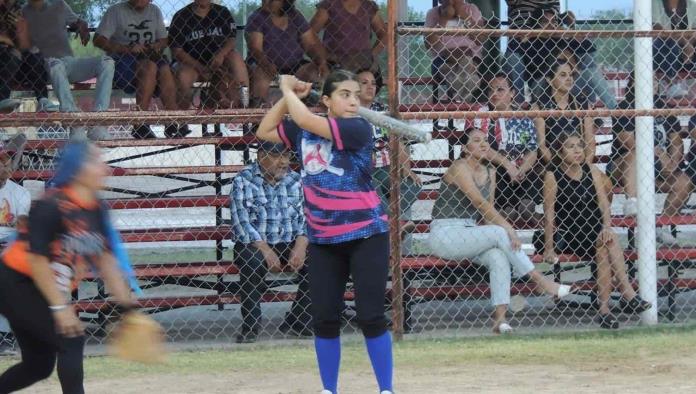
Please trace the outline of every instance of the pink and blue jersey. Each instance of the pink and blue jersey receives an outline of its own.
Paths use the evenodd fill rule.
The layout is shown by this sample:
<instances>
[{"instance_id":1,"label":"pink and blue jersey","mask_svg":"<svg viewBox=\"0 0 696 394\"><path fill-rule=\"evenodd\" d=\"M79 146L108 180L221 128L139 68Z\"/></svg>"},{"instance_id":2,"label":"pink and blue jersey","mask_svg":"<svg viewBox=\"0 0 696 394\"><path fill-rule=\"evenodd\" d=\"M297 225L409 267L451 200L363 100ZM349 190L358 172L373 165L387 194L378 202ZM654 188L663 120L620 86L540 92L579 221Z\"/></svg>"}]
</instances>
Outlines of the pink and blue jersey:
<instances>
[{"instance_id":1,"label":"pink and blue jersey","mask_svg":"<svg viewBox=\"0 0 696 394\"><path fill-rule=\"evenodd\" d=\"M302 183L305 199L305 211L308 239L314 244L335 244L368 237L388 231L387 218L381 206L380 199L372 186L372 174L373 132L371 124L361 117L337 119L328 118L333 140L328 140L302 129L293 120L284 120L278 127L280 138L291 149L297 152L301 162Z\"/></svg>"}]
</instances>

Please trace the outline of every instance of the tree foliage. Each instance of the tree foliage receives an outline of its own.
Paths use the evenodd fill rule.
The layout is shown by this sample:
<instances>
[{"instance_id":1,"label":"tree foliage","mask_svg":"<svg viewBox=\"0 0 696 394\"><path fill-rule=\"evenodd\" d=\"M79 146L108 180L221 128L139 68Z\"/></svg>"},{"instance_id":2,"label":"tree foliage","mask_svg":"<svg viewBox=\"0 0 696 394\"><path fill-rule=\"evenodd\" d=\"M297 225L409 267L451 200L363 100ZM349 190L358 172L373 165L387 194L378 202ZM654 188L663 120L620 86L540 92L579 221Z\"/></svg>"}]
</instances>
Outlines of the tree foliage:
<instances>
[{"instance_id":1,"label":"tree foliage","mask_svg":"<svg viewBox=\"0 0 696 394\"><path fill-rule=\"evenodd\" d=\"M69 4L75 13L90 24L90 26L96 26L98 23L105 10L110 6L121 1L122 0L65 0L67 4Z\"/></svg>"},{"instance_id":2,"label":"tree foliage","mask_svg":"<svg viewBox=\"0 0 696 394\"><path fill-rule=\"evenodd\" d=\"M633 59L633 43L631 38L598 38L593 41L596 48L595 59L598 64L606 68L616 70L628 70L632 69ZM592 16L593 19L603 21L612 20L614 21L631 19L631 15L626 14L625 11L616 9L595 12ZM629 23L603 23L585 24L577 27L581 29L610 30L629 30L634 27Z\"/></svg>"}]
</instances>

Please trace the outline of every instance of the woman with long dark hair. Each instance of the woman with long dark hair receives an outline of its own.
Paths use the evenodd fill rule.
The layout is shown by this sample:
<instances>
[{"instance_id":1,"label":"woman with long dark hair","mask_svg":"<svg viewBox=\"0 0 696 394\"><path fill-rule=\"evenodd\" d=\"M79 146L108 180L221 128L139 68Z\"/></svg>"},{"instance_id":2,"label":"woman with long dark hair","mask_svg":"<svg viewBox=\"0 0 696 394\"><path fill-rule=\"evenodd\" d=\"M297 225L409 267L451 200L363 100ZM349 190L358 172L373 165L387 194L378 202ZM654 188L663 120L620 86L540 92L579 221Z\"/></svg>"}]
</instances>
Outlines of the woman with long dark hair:
<instances>
[{"instance_id":1,"label":"woman with long dark hair","mask_svg":"<svg viewBox=\"0 0 696 394\"><path fill-rule=\"evenodd\" d=\"M614 283L618 283L624 310L631 313L641 313L653 305L641 299L636 293L628 279L622 247L611 226L610 207L607 195L603 190L602 177L600 170L586 162L585 153L585 144L578 134L562 134L553 144L554 160L545 175L544 194L544 212L545 216L544 239L544 260L549 263L554 263L558 260L557 253L573 254L583 259L595 261L597 267L596 276L599 307L597 321L602 328L615 329L619 328L619 322L609 309L609 302Z\"/></svg>"},{"instance_id":2,"label":"woman with long dark hair","mask_svg":"<svg viewBox=\"0 0 696 394\"><path fill-rule=\"evenodd\" d=\"M585 110L591 107L585 96L573 92L576 77L573 65L563 59L558 59L546 70L545 79L545 88L533 105L533 110ZM593 119L589 117L563 116L565 117L538 117L534 120L537 133L537 141L541 158L544 163L548 163L553 159L549 147L563 134L573 134L579 132L585 144L585 155L588 162L592 163L595 153L595 139Z\"/></svg>"},{"instance_id":3,"label":"woman with long dark hair","mask_svg":"<svg viewBox=\"0 0 696 394\"><path fill-rule=\"evenodd\" d=\"M371 124L357 115L361 90L355 74L342 70L331 72L324 84L321 99L328 112L328 118L313 114L301 100L310 93L311 85L292 76L282 76L280 82L283 97L267 114L259 125L257 137L263 140L285 143L289 148L297 152L300 159L308 239L308 260L316 352L324 393L335 394L337 390L341 346L340 341L341 315L344 294L348 277L352 277L356 298L357 320L365 338L368 352L380 390L384 394L391 393L393 372L391 337L387 330L384 303L388 273L389 243L387 218L372 183L373 130ZM284 119L288 113L292 119Z\"/></svg>"}]
</instances>

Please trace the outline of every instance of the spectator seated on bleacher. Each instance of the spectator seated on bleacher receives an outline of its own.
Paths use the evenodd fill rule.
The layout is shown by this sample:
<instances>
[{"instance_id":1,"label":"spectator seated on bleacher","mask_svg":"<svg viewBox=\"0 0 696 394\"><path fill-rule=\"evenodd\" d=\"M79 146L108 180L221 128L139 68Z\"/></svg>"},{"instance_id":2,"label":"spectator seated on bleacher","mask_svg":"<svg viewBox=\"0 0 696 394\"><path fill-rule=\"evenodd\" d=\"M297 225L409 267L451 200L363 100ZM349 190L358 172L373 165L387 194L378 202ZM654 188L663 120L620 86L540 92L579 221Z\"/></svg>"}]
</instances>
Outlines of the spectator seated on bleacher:
<instances>
[{"instance_id":1,"label":"spectator seated on bleacher","mask_svg":"<svg viewBox=\"0 0 696 394\"><path fill-rule=\"evenodd\" d=\"M568 60L573 66L574 71L577 75L576 80L576 88L593 102L600 101L608 108L616 108L616 99L601 71L597 66L594 59L596 48L591 39L581 39L557 37L543 38L536 37L529 40L521 45L527 69L528 80L534 96L536 86L543 82L543 73L558 57ZM534 16L538 22L536 28L544 30L562 30L572 28L575 22L573 17L565 14L565 21L553 8L536 10Z\"/></svg>"},{"instance_id":2,"label":"spectator seated on bleacher","mask_svg":"<svg viewBox=\"0 0 696 394\"><path fill-rule=\"evenodd\" d=\"M279 75L295 75L301 80L311 82L318 82L329 73L326 52L318 37L305 18L294 6L294 0L263 0L260 8L256 10L249 16L245 30L249 54L247 61L252 71L252 96L257 103L271 103L268 96L270 83ZM312 62L305 60L305 52L311 57Z\"/></svg>"},{"instance_id":3,"label":"spectator seated on bleacher","mask_svg":"<svg viewBox=\"0 0 696 394\"><path fill-rule=\"evenodd\" d=\"M5 142L0 142L0 250L4 249L7 243L14 239L16 232L15 227L20 220L26 220L31 204L31 196L28 190L9 179L14 169L13 164L15 155L22 153L16 151L17 147L14 143L18 138ZM9 326L5 318L0 315L0 355L14 348L14 339ZM22 141L26 140L22 135Z\"/></svg>"},{"instance_id":4,"label":"spectator seated on bleacher","mask_svg":"<svg viewBox=\"0 0 696 394\"><path fill-rule=\"evenodd\" d=\"M89 80L93 78L97 78L93 111L107 111L110 105L114 72L114 60L107 55L84 58L75 58L68 37L68 27L77 31L84 46L90 41L90 33L87 23L79 18L64 0L30 0L23 8L23 15L28 24L32 48L37 48L45 58L47 68L55 94L60 102L60 111L65 112L79 112L70 88L70 84ZM100 140L110 138L106 127L100 126L92 129L88 134L91 139ZM84 134L84 128L73 129L73 134Z\"/></svg>"},{"instance_id":5,"label":"spectator seated on bleacher","mask_svg":"<svg viewBox=\"0 0 696 394\"><path fill-rule=\"evenodd\" d=\"M622 297L622 310L628 313L639 313L653 307L650 303L644 301L637 295L628 278L621 243L611 227L610 204L603 185L601 170L586 162L584 141L578 134L562 134L553 144L553 161L545 175L544 194L544 215L545 219L543 248L538 248L537 252L543 252L545 262L553 264L558 262L557 253L573 254L582 259L594 261L596 265L596 278L599 307L597 321L602 328L615 329L619 328L619 321L611 312L609 305L610 296L616 282Z\"/></svg>"},{"instance_id":6,"label":"spectator seated on bleacher","mask_svg":"<svg viewBox=\"0 0 696 394\"><path fill-rule=\"evenodd\" d=\"M668 194L665 203L663 214L667 216L673 216L677 215L688 199L693 189L693 185L688 175L683 172L680 165L683 160L683 141L684 137L679 119L675 116L656 116L653 123L654 129L655 159L655 181L657 190ZM614 183L621 185L626 196L626 201L623 208L624 215L636 216L637 207L635 127L635 116L622 116L613 120L613 134L611 160L608 169ZM626 97L619 105L619 109L631 109L635 107L635 84L632 76L628 82ZM669 228L658 229L658 242L667 245L673 245L677 243ZM664 98L655 94L654 99L654 108L659 109L667 108ZM659 85L654 82L653 87L656 92Z\"/></svg>"},{"instance_id":7,"label":"spectator seated on bleacher","mask_svg":"<svg viewBox=\"0 0 696 394\"><path fill-rule=\"evenodd\" d=\"M537 110L579 110L590 109L591 106L585 95L573 93L575 78L572 65L565 59L556 59L545 72L545 87L543 91L533 104L532 109ZM566 116L562 117L535 118L535 125L537 132L537 141L539 149L539 154L543 164L548 164L552 157L549 147L563 134L572 134L580 132L584 139L587 159L591 164L595 153L595 139L593 118L587 117L582 118L578 117Z\"/></svg>"},{"instance_id":8,"label":"spectator seated on bleacher","mask_svg":"<svg viewBox=\"0 0 696 394\"><path fill-rule=\"evenodd\" d=\"M543 186L543 168L538 160L537 134L533 119L529 118L501 118L482 123L487 126L489 143L491 148L489 152L489 162L496 167L496 183L495 208L500 211L506 219L514 223L528 222L534 218L535 204L541 204L541 190ZM507 74L499 73L484 82L483 90L487 99L490 109L496 111L511 111L519 109L514 102L514 92Z\"/></svg>"},{"instance_id":9,"label":"spectator seated on bleacher","mask_svg":"<svg viewBox=\"0 0 696 394\"><path fill-rule=\"evenodd\" d=\"M682 71L691 72L696 61L695 39L689 35L682 37L657 37L653 39L653 67L660 75L661 93L669 98L676 98L685 96L689 93L686 84L678 78L678 73ZM652 0L653 30L686 30L696 28L696 0Z\"/></svg>"},{"instance_id":10,"label":"spectator seated on bleacher","mask_svg":"<svg viewBox=\"0 0 696 394\"><path fill-rule=\"evenodd\" d=\"M543 72L549 63L545 58L564 52L575 57L574 66L578 74L576 83L578 88L589 98L594 101L599 100L608 108L616 108L616 99L601 71L597 66L594 57L596 50L591 40L586 39L578 40L571 38L552 37L548 38L536 37L510 40L504 59L504 65L513 82L513 86L518 90L516 101L520 102L524 100L523 90L525 81L529 84L530 90L534 96L534 84L539 82L543 83ZM561 14L559 0L508 0L508 17L511 29L528 29L561 30L574 28L575 22L575 15L570 11ZM542 69L542 75L535 74L534 69Z\"/></svg>"},{"instance_id":11,"label":"spectator seated on bleacher","mask_svg":"<svg viewBox=\"0 0 696 394\"><path fill-rule=\"evenodd\" d=\"M391 184L390 179L390 168L389 135L385 129L373 125L374 142L373 163L374 167L373 176L373 183L382 203L385 212L389 212L389 200ZM410 152L401 140L399 141L400 153L401 184L400 189L400 211L402 219L407 220L411 206L418 200L418 195L422 188L422 183L418 175L412 170L411 165ZM359 97L361 106L380 112L387 112L387 107L375 99L380 87L371 70L359 70L357 76L361 91ZM411 220L403 225L404 230L413 230L414 224Z\"/></svg>"},{"instance_id":12,"label":"spectator seated on bleacher","mask_svg":"<svg viewBox=\"0 0 696 394\"><path fill-rule=\"evenodd\" d=\"M433 34L425 36L425 45L433 59L431 69L434 80L440 85L444 84L448 85L447 96L451 101L466 102L472 102L476 100L471 96L479 84L480 79L478 68L481 60L482 40L477 37L459 35ZM478 7L463 0L440 0L440 5L429 10L426 15L425 27L434 28L483 28L485 23Z\"/></svg>"},{"instance_id":13,"label":"spectator seated on bleacher","mask_svg":"<svg viewBox=\"0 0 696 394\"><path fill-rule=\"evenodd\" d=\"M478 129L468 129L463 136L463 157L453 163L442 178L439 194L433 208L429 243L433 254L444 259L463 261L467 260L488 267L492 303L495 307L493 331L497 333L507 333L513 330L506 320L507 307L510 301L511 267L519 277L528 276L535 285L549 295L563 297L570 294L571 288L548 280L540 273L534 270L534 266L530 259L521 249L521 242L513 228L494 207L494 198L496 191L496 175L494 170L487 165L490 150L486 133Z\"/></svg>"},{"instance_id":14,"label":"spectator seated on bleacher","mask_svg":"<svg viewBox=\"0 0 696 394\"><path fill-rule=\"evenodd\" d=\"M152 97L158 93L165 110L178 110L176 99L176 85L168 60L162 51L168 46L167 32L161 10L149 0L128 0L109 7L103 16L94 37L94 45L109 54L115 61L114 87L130 94L135 93L136 103L140 110L149 110ZM149 125L134 125L132 133L135 138L156 138ZM172 124L165 127L165 136L172 137L184 135L188 132L187 126L179 127Z\"/></svg>"},{"instance_id":15,"label":"spectator seated on bleacher","mask_svg":"<svg viewBox=\"0 0 696 394\"><path fill-rule=\"evenodd\" d=\"M236 40L236 25L232 13L225 7L207 0L195 0L174 14L169 31L169 40L174 60L179 92L179 105L181 109L189 109L192 104L194 83L198 81L210 82L209 92L203 107L227 109L231 106L244 108L249 106L248 97L249 78L246 66L241 55L235 50Z\"/></svg>"},{"instance_id":16,"label":"spectator seated on bleacher","mask_svg":"<svg viewBox=\"0 0 696 394\"><path fill-rule=\"evenodd\" d=\"M355 72L362 69L371 69L375 74L379 72L378 56L384 51L386 39L386 25L379 12L379 8L376 2L372 0L322 0L317 5L317 10L310 23L313 30L318 36L323 30L323 43L328 53L328 61L332 69L343 69Z\"/></svg>"},{"instance_id":17,"label":"spectator seated on bleacher","mask_svg":"<svg viewBox=\"0 0 696 394\"><path fill-rule=\"evenodd\" d=\"M36 51L31 51L31 42L27 22L21 15L21 8L17 0L0 0L0 112L12 112L20 106L21 102L10 97L13 86L17 85L32 90L37 100L37 112L56 112L59 108L48 99L48 75L44 66L43 57Z\"/></svg>"},{"instance_id":18,"label":"spectator seated on bleacher","mask_svg":"<svg viewBox=\"0 0 696 394\"><path fill-rule=\"evenodd\" d=\"M305 234L305 220L303 212L303 194L299 174L289 169L290 153L283 144L264 142L259 147L257 162L243 170L233 179L230 195L230 209L232 221L235 263L240 268L242 329L237 338L237 343L250 343L256 341L262 322L260 301L266 290L265 276L269 271L278 272L287 264L297 273L299 285L297 294L281 330L301 336L312 336L308 276L305 260L308 240Z\"/></svg>"},{"instance_id":19,"label":"spectator seated on bleacher","mask_svg":"<svg viewBox=\"0 0 696 394\"><path fill-rule=\"evenodd\" d=\"M535 12L540 9L552 9L560 13L560 0L506 0L507 6L507 17L510 29L534 29L537 25L537 21L534 16ZM510 77L512 81L514 90L516 94L515 100L518 104L522 104L525 100L525 64L523 60L524 53L521 48L521 44L526 42L528 38L517 39L511 38L508 42L507 48L503 58L503 66L505 71ZM569 15L574 21L574 15L569 11Z\"/></svg>"}]
</instances>

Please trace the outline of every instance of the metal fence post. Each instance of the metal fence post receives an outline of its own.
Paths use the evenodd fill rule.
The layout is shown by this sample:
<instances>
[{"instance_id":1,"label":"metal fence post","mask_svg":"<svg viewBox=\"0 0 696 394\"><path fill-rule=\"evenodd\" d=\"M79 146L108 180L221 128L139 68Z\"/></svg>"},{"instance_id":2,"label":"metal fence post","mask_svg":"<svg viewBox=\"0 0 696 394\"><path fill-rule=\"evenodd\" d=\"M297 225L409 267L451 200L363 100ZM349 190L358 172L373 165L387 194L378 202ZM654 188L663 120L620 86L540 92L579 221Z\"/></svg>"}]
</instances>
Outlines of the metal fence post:
<instances>
[{"instance_id":1,"label":"metal fence post","mask_svg":"<svg viewBox=\"0 0 696 394\"><path fill-rule=\"evenodd\" d=\"M641 320L643 324L651 325L657 323L657 277L656 254L655 207L654 151L653 117L640 116L636 117L636 144L637 198L638 202L636 235L637 239L639 281L641 298L653 304L653 308L641 314ZM653 49L651 37L635 37L634 42L635 48L634 59L635 71L636 109L653 109ZM652 30L652 12L650 0L634 0L634 28L638 31L647 31Z\"/></svg>"},{"instance_id":2,"label":"metal fence post","mask_svg":"<svg viewBox=\"0 0 696 394\"><path fill-rule=\"evenodd\" d=\"M399 138L394 135L390 135L390 196L389 200L390 212L390 262L392 286L391 298L393 317L392 321L394 338L398 340L402 339L404 330L403 325L404 316L403 311L403 281L401 267L401 254L400 201L401 163L399 152ZM396 51L397 45L397 39L396 32L399 13L399 0L388 0L387 29L387 75L388 103L393 116L397 116L399 103L397 80L398 76Z\"/></svg>"}]
</instances>

